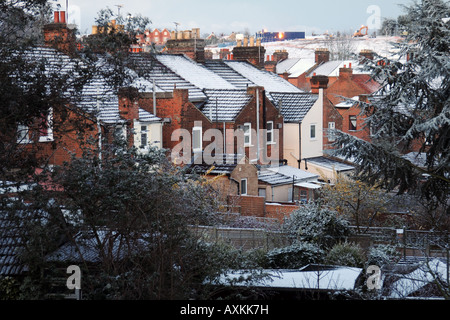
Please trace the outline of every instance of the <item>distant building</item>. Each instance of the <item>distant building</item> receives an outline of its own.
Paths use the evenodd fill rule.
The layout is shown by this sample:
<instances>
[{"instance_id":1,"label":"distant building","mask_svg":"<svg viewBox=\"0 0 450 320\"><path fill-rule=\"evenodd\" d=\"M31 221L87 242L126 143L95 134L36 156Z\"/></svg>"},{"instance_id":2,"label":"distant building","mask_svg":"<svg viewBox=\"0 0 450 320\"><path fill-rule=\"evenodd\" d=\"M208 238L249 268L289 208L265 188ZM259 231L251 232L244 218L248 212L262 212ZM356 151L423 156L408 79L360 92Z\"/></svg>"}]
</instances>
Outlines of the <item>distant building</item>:
<instances>
[{"instance_id":1,"label":"distant building","mask_svg":"<svg viewBox=\"0 0 450 320\"><path fill-rule=\"evenodd\" d=\"M284 32L285 31L281 31L279 32L262 32L258 33L258 37L261 38L262 43L263 42L270 42L281 41L290 40L301 39L305 39L305 32L294 32L290 31Z\"/></svg>"}]
</instances>

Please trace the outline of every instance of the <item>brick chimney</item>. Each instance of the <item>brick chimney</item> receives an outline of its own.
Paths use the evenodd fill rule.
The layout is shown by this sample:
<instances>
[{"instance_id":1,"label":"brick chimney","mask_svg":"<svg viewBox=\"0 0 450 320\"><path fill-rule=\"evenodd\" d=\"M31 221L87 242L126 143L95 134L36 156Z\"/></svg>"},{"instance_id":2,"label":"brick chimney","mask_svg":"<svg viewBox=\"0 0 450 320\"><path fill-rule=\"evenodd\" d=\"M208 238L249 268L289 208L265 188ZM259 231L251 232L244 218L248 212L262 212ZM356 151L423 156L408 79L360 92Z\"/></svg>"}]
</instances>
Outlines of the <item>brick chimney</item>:
<instances>
[{"instance_id":1,"label":"brick chimney","mask_svg":"<svg viewBox=\"0 0 450 320\"><path fill-rule=\"evenodd\" d=\"M74 30L69 28L66 23L66 11L54 11L54 19L53 23L48 24L44 26L44 41L46 46L54 48L72 57L75 53L76 47L76 38Z\"/></svg>"},{"instance_id":2,"label":"brick chimney","mask_svg":"<svg viewBox=\"0 0 450 320\"><path fill-rule=\"evenodd\" d=\"M353 71L351 63L350 62L348 68L345 64L343 68L339 68L339 78L342 79L351 79L352 75L353 75Z\"/></svg>"},{"instance_id":3,"label":"brick chimney","mask_svg":"<svg viewBox=\"0 0 450 320\"><path fill-rule=\"evenodd\" d=\"M184 54L197 62L201 63L205 62L205 45L206 47L205 39L200 39L200 31L197 27L191 30L193 31L186 31L182 32L180 31L176 34L172 34L172 38L166 41L167 52L170 54Z\"/></svg>"},{"instance_id":4,"label":"brick chimney","mask_svg":"<svg viewBox=\"0 0 450 320\"><path fill-rule=\"evenodd\" d=\"M315 63L317 64L321 64L329 61L330 59L330 53L328 49L324 48L317 48L315 51Z\"/></svg>"},{"instance_id":5,"label":"brick chimney","mask_svg":"<svg viewBox=\"0 0 450 320\"><path fill-rule=\"evenodd\" d=\"M320 93L319 92L319 89L327 89L329 79L327 76L321 75L315 75L311 77L310 81L311 89L311 93L316 94Z\"/></svg>"},{"instance_id":6,"label":"brick chimney","mask_svg":"<svg viewBox=\"0 0 450 320\"><path fill-rule=\"evenodd\" d=\"M372 50L368 49L364 49L360 51L359 56L362 57L367 58L365 59L373 60L374 58L374 52Z\"/></svg>"},{"instance_id":7,"label":"brick chimney","mask_svg":"<svg viewBox=\"0 0 450 320\"><path fill-rule=\"evenodd\" d=\"M128 88L120 88L118 93L119 101L119 115L124 119L132 122L134 120L139 118L138 95L138 89L130 87Z\"/></svg>"},{"instance_id":8,"label":"brick chimney","mask_svg":"<svg viewBox=\"0 0 450 320\"><path fill-rule=\"evenodd\" d=\"M280 62L280 61L288 59L289 55L289 53L285 50L276 50L273 55L274 59L276 62Z\"/></svg>"},{"instance_id":9,"label":"brick chimney","mask_svg":"<svg viewBox=\"0 0 450 320\"><path fill-rule=\"evenodd\" d=\"M262 45L259 38L256 42L250 38L250 47L247 38L244 38L244 45L240 42L238 42L238 46L234 47L232 52L234 60L243 61L247 61L259 68L262 69L264 68L265 58L265 49Z\"/></svg>"}]
</instances>

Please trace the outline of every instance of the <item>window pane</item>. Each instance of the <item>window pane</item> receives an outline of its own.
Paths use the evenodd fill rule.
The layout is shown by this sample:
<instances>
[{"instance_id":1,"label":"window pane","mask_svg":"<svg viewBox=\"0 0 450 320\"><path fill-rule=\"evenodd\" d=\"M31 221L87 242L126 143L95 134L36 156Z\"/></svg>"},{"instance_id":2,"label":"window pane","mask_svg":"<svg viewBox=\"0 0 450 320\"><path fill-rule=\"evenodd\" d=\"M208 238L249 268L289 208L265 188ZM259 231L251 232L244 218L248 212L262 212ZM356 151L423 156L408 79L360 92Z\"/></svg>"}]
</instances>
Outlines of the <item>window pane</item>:
<instances>
[{"instance_id":1,"label":"window pane","mask_svg":"<svg viewBox=\"0 0 450 320\"><path fill-rule=\"evenodd\" d=\"M141 126L141 147L143 147L147 146L148 142L147 135L147 126Z\"/></svg>"},{"instance_id":2,"label":"window pane","mask_svg":"<svg viewBox=\"0 0 450 320\"><path fill-rule=\"evenodd\" d=\"M316 134L315 129L315 125L311 125L310 130L310 136L311 138L315 138L316 137L315 132Z\"/></svg>"},{"instance_id":3,"label":"window pane","mask_svg":"<svg viewBox=\"0 0 450 320\"><path fill-rule=\"evenodd\" d=\"M246 195L247 193L247 181L246 179L242 179L241 182L241 193L242 195Z\"/></svg>"},{"instance_id":4,"label":"window pane","mask_svg":"<svg viewBox=\"0 0 450 320\"><path fill-rule=\"evenodd\" d=\"M357 130L357 120L356 116L349 116L349 130Z\"/></svg>"},{"instance_id":5,"label":"window pane","mask_svg":"<svg viewBox=\"0 0 450 320\"><path fill-rule=\"evenodd\" d=\"M251 125L250 123L246 123L245 125L244 123L244 144L246 145L250 145L251 143Z\"/></svg>"},{"instance_id":6,"label":"window pane","mask_svg":"<svg viewBox=\"0 0 450 320\"><path fill-rule=\"evenodd\" d=\"M201 139L201 128L194 128L193 131L192 142L192 146L194 150L199 150L202 148Z\"/></svg>"}]
</instances>

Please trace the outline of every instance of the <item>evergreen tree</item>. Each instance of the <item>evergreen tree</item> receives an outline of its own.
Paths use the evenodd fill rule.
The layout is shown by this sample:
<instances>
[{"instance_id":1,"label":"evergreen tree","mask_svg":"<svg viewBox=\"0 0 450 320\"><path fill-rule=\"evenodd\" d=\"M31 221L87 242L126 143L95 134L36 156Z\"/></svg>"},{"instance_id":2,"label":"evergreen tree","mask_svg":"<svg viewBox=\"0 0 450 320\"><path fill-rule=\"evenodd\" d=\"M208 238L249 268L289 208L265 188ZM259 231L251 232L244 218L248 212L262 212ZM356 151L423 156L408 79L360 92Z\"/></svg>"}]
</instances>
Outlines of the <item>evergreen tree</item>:
<instances>
[{"instance_id":1,"label":"evergreen tree","mask_svg":"<svg viewBox=\"0 0 450 320\"><path fill-rule=\"evenodd\" d=\"M400 193L409 192L416 194L431 208L443 208L449 212L450 164L450 61L449 57L450 31L450 10L448 2L437 0L424 0L405 8L408 19L402 19L407 34L401 43L396 44L399 58L391 59L378 56L373 60L366 60L367 68L371 70L374 78L381 83L381 89L370 97L368 103L360 102L361 114L367 117L366 125L370 126L374 135L371 143L362 140L339 131L336 143L336 154L345 156L355 161L359 166L359 177L371 183L378 183L389 190L396 190ZM419 151L426 157L423 165L407 160L403 155L414 145L419 147Z\"/></svg>"}]
</instances>

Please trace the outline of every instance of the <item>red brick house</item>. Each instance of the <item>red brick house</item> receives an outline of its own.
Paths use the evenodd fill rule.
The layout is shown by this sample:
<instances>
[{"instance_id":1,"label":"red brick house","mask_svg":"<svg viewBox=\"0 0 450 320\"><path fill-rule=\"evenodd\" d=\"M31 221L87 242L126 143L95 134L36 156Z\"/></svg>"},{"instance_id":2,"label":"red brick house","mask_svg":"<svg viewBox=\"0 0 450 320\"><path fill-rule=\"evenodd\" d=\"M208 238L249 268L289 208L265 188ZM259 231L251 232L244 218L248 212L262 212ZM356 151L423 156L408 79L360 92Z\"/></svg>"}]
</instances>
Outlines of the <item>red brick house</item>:
<instances>
[{"instance_id":1,"label":"red brick house","mask_svg":"<svg viewBox=\"0 0 450 320\"><path fill-rule=\"evenodd\" d=\"M30 126L19 125L15 140L27 150L35 150L38 157L50 165L60 165L71 159L71 155L82 156L82 146L86 146L90 138L99 139L98 145L91 148L102 148L102 142L107 142L112 140L115 133L119 131L126 134L130 145L135 145L144 151L152 145L160 147L162 120L140 107L138 101L131 101L125 97L125 87L115 94L104 79L95 78L84 86L80 95L82 97L73 102L69 97L66 104L53 106ZM64 21L59 19L59 14L64 15L63 12L55 12L55 18L54 22L44 27L45 46L35 48L24 53L24 57L31 62L45 60L45 71L49 76L55 72L67 74L69 78L76 74L76 66L82 62L77 60L75 53L76 46L73 32ZM141 97L140 101L145 101L145 93L141 91L137 94Z\"/></svg>"},{"instance_id":2,"label":"red brick house","mask_svg":"<svg viewBox=\"0 0 450 320\"><path fill-rule=\"evenodd\" d=\"M162 31L156 28L151 31L149 30L145 30L144 34L138 38L140 44L150 44L152 43L160 45L165 44L171 37L171 32L165 28Z\"/></svg>"}]
</instances>

